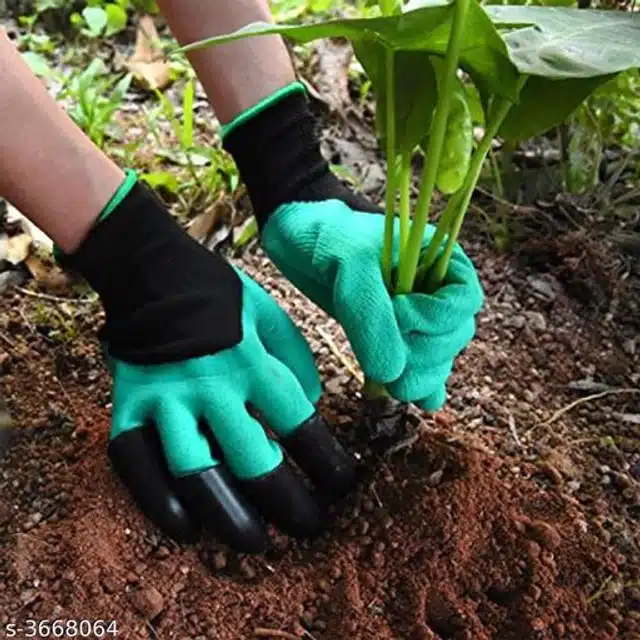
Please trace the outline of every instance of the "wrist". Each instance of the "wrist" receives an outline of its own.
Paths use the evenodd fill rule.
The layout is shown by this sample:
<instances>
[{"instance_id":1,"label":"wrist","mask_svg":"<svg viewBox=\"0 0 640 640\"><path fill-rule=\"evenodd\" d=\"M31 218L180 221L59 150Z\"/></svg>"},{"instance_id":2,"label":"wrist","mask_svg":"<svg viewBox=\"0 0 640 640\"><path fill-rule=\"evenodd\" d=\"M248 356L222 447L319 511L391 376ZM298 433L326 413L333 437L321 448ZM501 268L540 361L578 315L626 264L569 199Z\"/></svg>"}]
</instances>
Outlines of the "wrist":
<instances>
[{"instance_id":1,"label":"wrist","mask_svg":"<svg viewBox=\"0 0 640 640\"><path fill-rule=\"evenodd\" d=\"M124 172L123 178L118 187L102 209L93 220L87 230L83 235L80 241L69 247L68 254L74 253L81 247L83 242L88 236L92 229L111 214L124 199L133 188L138 180L134 170L129 169ZM65 253L61 247L54 243L53 251L54 259L59 263L63 264L65 260Z\"/></svg>"},{"instance_id":2,"label":"wrist","mask_svg":"<svg viewBox=\"0 0 640 640\"><path fill-rule=\"evenodd\" d=\"M261 230L270 216L280 205L297 200L306 188L329 171L328 165L321 154L313 117L309 109L307 96L297 83L276 94L255 107L241 114L223 130L223 146L233 157L250 197L258 225Z\"/></svg>"},{"instance_id":3,"label":"wrist","mask_svg":"<svg viewBox=\"0 0 640 640\"><path fill-rule=\"evenodd\" d=\"M102 335L114 357L134 363L157 363L188 359L238 342L239 315L241 306L241 285L237 274L219 255L213 254L187 234L152 190L142 183L135 182L122 199L92 230L76 252L63 257L63 264L80 273L99 295L106 314L106 322ZM214 326L216 331L203 332L201 327Z\"/></svg>"},{"instance_id":4,"label":"wrist","mask_svg":"<svg viewBox=\"0 0 640 640\"><path fill-rule=\"evenodd\" d=\"M281 206L296 203L319 202L336 199L344 202L354 210L372 212L382 211L366 199L343 185L331 171L328 163L322 156L315 118L311 112L308 99L302 85L294 83L272 95L251 109L241 114L223 129L223 146L234 158L241 177L247 188L261 234L269 219Z\"/></svg>"}]
</instances>

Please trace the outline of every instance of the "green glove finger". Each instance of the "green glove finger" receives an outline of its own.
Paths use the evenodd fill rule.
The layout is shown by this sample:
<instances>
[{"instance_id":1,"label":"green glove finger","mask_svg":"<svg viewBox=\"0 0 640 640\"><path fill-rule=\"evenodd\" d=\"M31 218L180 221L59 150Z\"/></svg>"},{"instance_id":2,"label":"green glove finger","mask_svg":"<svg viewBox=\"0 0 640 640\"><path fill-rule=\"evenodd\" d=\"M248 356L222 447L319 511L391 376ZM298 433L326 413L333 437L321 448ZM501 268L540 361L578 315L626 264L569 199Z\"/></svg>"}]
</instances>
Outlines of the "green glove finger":
<instances>
[{"instance_id":1,"label":"green glove finger","mask_svg":"<svg viewBox=\"0 0 640 640\"><path fill-rule=\"evenodd\" d=\"M111 416L110 439L113 439L125 432L142 426L149 421L151 414L151 397L139 388L128 389L122 378L119 376L114 379L112 394L112 407ZM113 361L117 365L117 361Z\"/></svg>"},{"instance_id":2,"label":"green glove finger","mask_svg":"<svg viewBox=\"0 0 640 640\"><path fill-rule=\"evenodd\" d=\"M287 437L314 414L315 409L313 405L305 394L304 390L290 369L273 356L268 356L268 365L261 368L254 379L248 400L261 412L271 429L280 436Z\"/></svg>"},{"instance_id":3,"label":"green glove finger","mask_svg":"<svg viewBox=\"0 0 640 640\"><path fill-rule=\"evenodd\" d=\"M436 386L443 383L450 375L454 360L458 355L468 344L475 332L475 322L473 317L450 333L437 336L432 336L415 333L407 338L410 355L405 370L399 378L388 385L389 392L398 399L405 401L414 401L429 395Z\"/></svg>"},{"instance_id":4,"label":"green glove finger","mask_svg":"<svg viewBox=\"0 0 640 640\"><path fill-rule=\"evenodd\" d=\"M446 400L446 387L444 383L439 389L429 396L421 400L416 403L419 407L428 412L434 412L442 408Z\"/></svg>"},{"instance_id":5,"label":"green glove finger","mask_svg":"<svg viewBox=\"0 0 640 640\"><path fill-rule=\"evenodd\" d=\"M404 402L412 402L432 395L448 378L453 367L453 360L451 359L425 366L417 362L417 357L413 356L405 372L400 378L387 386L388 390L394 398Z\"/></svg>"},{"instance_id":6,"label":"green glove finger","mask_svg":"<svg viewBox=\"0 0 640 640\"><path fill-rule=\"evenodd\" d=\"M315 403L319 400L322 390L321 382L310 347L302 334L275 300L255 282L245 277L245 288L253 293L251 303L256 307L256 326L259 338L268 353L275 357L286 366L279 369L288 368L292 384L299 383L310 402Z\"/></svg>"},{"instance_id":7,"label":"green glove finger","mask_svg":"<svg viewBox=\"0 0 640 640\"><path fill-rule=\"evenodd\" d=\"M202 471L218 464L212 457L210 447L205 435L198 430L198 421L192 410L174 399L171 395L162 396L154 410L153 420L157 426L162 443L166 460L171 472L178 477Z\"/></svg>"},{"instance_id":8,"label":"green glove finger","mask_svg":"<svg viewBox=\"0 0 640 640\"><path fill-rule=\"evenodd\" d=\"M235 393L234 389L221 387L204 408L205 416L224 455L226 463L234 475L241 479L251 479L264 475L278 466L283 459L283 455L279 446L268 438L263 428L247 411L244 399Z\"/></svg>"},{"instance_id":9,"label":"green glove finger","mask_svg":"<svg viewBox=\"0 0 640 640\"><path fill-rule=\"evenodd\" d=\"M336 276L334 292L334 300L335 316L344 328L354 352L366 376L383 384L396 379L402 372L406 364L406 351L394 312L392 301L385 287L379 265L365 260L363 264L356 261L341 266Z\"/></svg>"}]
</instances>

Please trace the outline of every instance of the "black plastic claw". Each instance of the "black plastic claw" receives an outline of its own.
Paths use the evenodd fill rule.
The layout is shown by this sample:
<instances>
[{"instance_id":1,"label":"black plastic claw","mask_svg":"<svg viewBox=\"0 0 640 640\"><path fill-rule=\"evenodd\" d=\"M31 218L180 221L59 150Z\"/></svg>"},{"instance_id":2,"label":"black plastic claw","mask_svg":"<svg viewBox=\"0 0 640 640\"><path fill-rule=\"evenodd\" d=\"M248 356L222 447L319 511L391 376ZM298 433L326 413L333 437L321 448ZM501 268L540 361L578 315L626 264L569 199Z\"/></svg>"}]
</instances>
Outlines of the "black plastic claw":
<instances>
[{"instance_id":1,"label":"black plastic claw","mask_svg":"<svg viewBox=\"0 0 640 640\"><path fill-rule=\"evenodd\" d=\"M330 431L325 419L320 413L316 412L291 435L280 440L295 461L308 476L318 489L333 496L342 497L352 490L357 482L356 463L355 459L347 453Z\"/></svg>"},{"instance_id":2,"label":"black plastic claw","mask_svg":"<svg viewBox=\"0 0 640 640\"><path fill-rule=\"evenodd\" d=\"M108 446L108 456L112 465L140 509L148 518L166 534L177 541L188 543L195 542L199 536L198 527L188 513L174 488L173 480L165 461L159 436L151 425L125 432L113 439Z\"/></svg>"},{"instance_id":3,"label":"black plastic claw","mask_svg":"<svg viewBox=\"0 0 640 640\"><path fill-rule=\"evenodd\" d=\"M241 493L238 482L224 466L217 466L198 473L176 479L176 485L185 502L206 528L221 540L241 552L258 553L267 549L271 544L264 522L256 510Z\"/></svg>"},{"instance_id":4,"label":"black plastic claw","mask_svg":"<svg viewBox=\"0 0 640 640\"><path fill-rule=\"evenodd\" d=\"M311 493L287 461L283 460L274 470L260 477L249 480L243 480L241 484L244 492L258 508L267 520L271 521L283 532L298 538L307 538L315 536L323 530L323 514Z\"/></svg>"}]
</instances>

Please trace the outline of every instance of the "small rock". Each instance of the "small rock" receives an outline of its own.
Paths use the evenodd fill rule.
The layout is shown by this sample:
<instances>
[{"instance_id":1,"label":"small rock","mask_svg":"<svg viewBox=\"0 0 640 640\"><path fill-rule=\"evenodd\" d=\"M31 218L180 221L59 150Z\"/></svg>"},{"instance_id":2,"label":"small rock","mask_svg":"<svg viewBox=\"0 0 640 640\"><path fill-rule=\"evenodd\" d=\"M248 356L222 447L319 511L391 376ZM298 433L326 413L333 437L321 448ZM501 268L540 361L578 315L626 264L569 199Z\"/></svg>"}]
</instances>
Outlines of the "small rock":
<instances>
[{"instance_id":1,"label":"small rock","mask_svg":"<svg viewBox=\"0 0 640 640\"><path fill-rule=\"evenodd\" d=\"M526 318L522 315L518 314L509 318L505 324L509 327L516 329L522 329L526 323Z\"/></svg>"},{"instance_id":2,"label":"small rock","mask_svg":"<svg viewBox=\"0 0 640 640\"><path fill-rule=\"evenodd\" d=\"M632 465L629 472L631 476L637 479L640 479L640 461L639 461Z\"/></svg>"},{"instance_id":3,"label":"small rock","mask_svg":"<svg viewBox=\"0 0 640 640\"><path fill-rule=\"evenodd\" d=\"M155 554L157 558L162 559L169 557L171 554L170 550L165 546L163 545L156 550Z\"/></svg>"},{"instance_id":4,"label":"small rock","mask_svg":"<svg viewBox=\"0 0 640 640\"><path fill-rule=\"evenodd\" d=\"M163 598L159 591L154 587L150 587L133 592L130 597L132 604L137 611L148 621L152 621L161 613L164 608L164 603Z\"/></svg>"},{"instance_id":5,"label":"small rock","mask_svg":"<svg viewBox=\"0 0 640 640\"><path fill-rule=\"evenodd\" d=\"M547 322L545 317L542 313L533 311L528 311L523 315L525 315L528 327L533 330L541 332L547 330Z\"/></svg>"},{"instance_id":6,"label":"small rock","mask_svg":"<svg viewBox=\"0 0 640 640\"><path fill-rule=\"evenodd\" d=\"M430 474L427 481L428 486L434 488L441 484L443 476L443 471L444 470L440 469Z\"/></svg>"},{"instance_id":7,"label":"small rock","mask_svg":"<svg viewBox=\"0 0 640 640\"><path fill-rule=\"evenodd\" d=\"M631 486L632 486L632 479L624 473L616 472L612 472L612 479L615 487L621 491Z\"/></svg>"},{"instance_id":8,"label":"small rock","mask_svg":"<svg viewBox=\"0 0 640 640\"><path fill-rule=\"evenodd\" d=\"M338 376L328 380L325 384L325 388L328 393L334 395L340 395L343 391L343 384L344 380L342 376Z\"/></svg>"},{"instance_id":9,"label":"small rock","mask_svg":"<svg viewBox=\"0 0 640 640\"><path fill-rule=\"evenodd\" d=\"M30 604L35 601L38 597L38 593L36 589L28 589L21 592L19 598L23 605L26 606Z\"/></svg>"},{"instance_id":10,"label":"small rock","mask_svg":"<svg viewBox=\"0 0 640 640\"><path fill-rule=\"evenodd\" d=\"M561 288L561 286L553 275L549 274L545 274L543 275L531 275L527 277L528 284L535 294L549 302L553 301L556 297L558 292Z\"/></svg>"},{"instance_id":11,"label":"small rock","mask_svg":"<svg viewBox=\"0 0 640 640\"><path fill-rule=\"evenodd\" d=\"M107 594L115 594L118 590L118 583L113 577L108 575L104 575L101 579L101 583L104 590Z\"/></svg>"},{"instance_id":12,"label":"small rock","mask_svg":"<svg viewBox=\"0 0 640 640\"><path fill-rule=\"evenodd\" d=\"M575 480L573 480L567 483L567 487L571 493L575 493L576 492L580 489L581 485L580 481Z\"/></svg>"},{"instance_id":13,"label":"small rock","mask_svg":"<svg viewBox=\"0 0 640 640\"><path fill-rule=\"evenodd\" d=\"M246 579L251 580L256 577L256 572L247 560L248 559L243 559L240 564L239 567L240 572Z\"/></svg>"},{"instance_id":14,"label":"small rock","mask_svg":"<svg viewBox=\"0 0 640 640\"><path fill-rule=\"evenodd\" d=\"M625 353L631 356L635 355L636 351L636 340L632 338L628 338L623 342L622 347Z\"/></svg>"}]
</instances>

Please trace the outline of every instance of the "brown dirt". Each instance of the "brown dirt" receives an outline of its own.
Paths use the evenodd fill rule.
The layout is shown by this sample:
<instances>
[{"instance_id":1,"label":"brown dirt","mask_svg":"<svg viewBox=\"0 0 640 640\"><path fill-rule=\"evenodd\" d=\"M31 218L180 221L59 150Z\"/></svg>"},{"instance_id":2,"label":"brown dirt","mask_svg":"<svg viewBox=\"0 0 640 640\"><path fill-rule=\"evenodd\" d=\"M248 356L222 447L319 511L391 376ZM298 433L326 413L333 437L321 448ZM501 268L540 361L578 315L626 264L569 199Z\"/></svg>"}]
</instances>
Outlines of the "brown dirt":
<instances>
[{"instance_id":1,"label":"brown dirt","mask_svg":"<svg viewBox=\"0 0 640 640\"><path fill-rule=\"evenodd\" d=\"M277 550L265 556L241 557L210 540L188 549L163 538L135 511L108 466L105 451L108 423L108 383L91 332L97 317L91 305L56 305L69 319L65 335L52 331L56 322L43 311L44 301L19 295L3 297L3 388L20 429L0 474L0 534L5 551L0 562L0 622L68 618L115 619L123 638L205 638L304 637L318 640L443 638L448 639L637 638L640 565L638 550L638 432L633 425L626 430L614 416L634 413L639 401L623 394L579 407L545 427L542 420L576 397L562 388L597 367L596 379L613 384L633 384L637 361L605 338L610 329L586 318L582 306L560 291L552 303L529 297L531 276L506 257L484 250L475 255L489 295L476 340L460 359L451 383L449 407L431 419L412 413L415 439L400 449L378 457L355 438L353 424L358 415L358 388L333 350L352 358L336 325L314 309L276 274L259 252L244 256L244 267L261 280L305 328L328 386L322 408L343 439L362 456L368 471L360 491L339 508L329 533L313 543L300 545L278 536ZM333 336L333 346L318 337L317 325ZM616 444L601 445L613 433Z\"/></svg>"}]
</instances>

